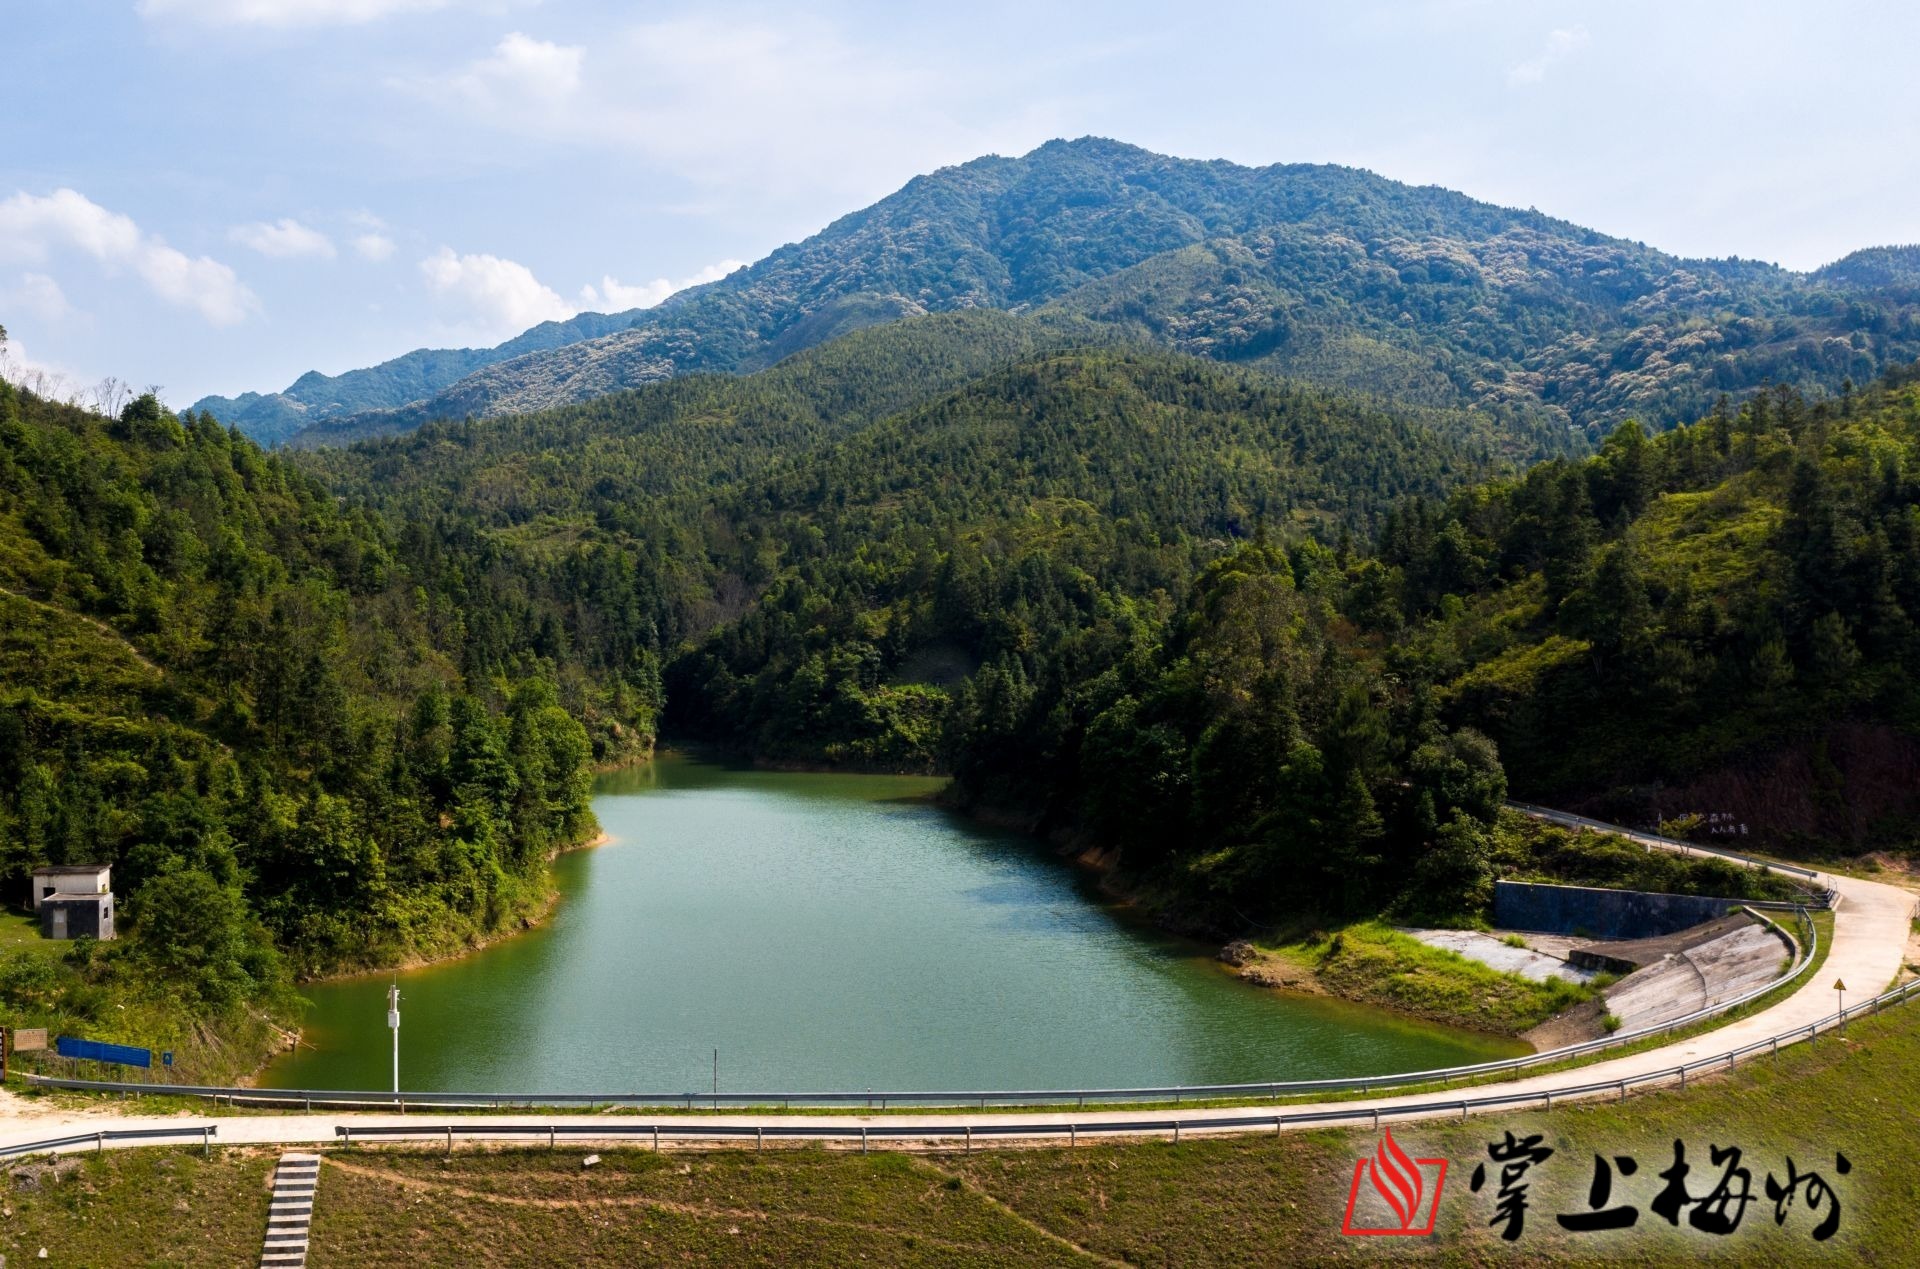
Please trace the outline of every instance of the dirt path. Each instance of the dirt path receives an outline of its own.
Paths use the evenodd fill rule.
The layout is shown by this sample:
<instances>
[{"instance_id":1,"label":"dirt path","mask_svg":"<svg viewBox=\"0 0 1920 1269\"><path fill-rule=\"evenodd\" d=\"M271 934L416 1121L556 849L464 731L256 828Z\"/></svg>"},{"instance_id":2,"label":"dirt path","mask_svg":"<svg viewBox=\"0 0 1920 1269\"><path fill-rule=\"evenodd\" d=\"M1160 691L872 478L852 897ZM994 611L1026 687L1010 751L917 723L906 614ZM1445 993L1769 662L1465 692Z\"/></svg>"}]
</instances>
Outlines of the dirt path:
<instances>
[{"instance_id":1,"label":"dirt path","mask_svg":"<svg viewBox=\"0 0 1920 1269\"><path fill-rule=\"evenodd\" d=\"M416 1192L452 1195L473 1202L548 1210L576 1210L644 1208L705 1220L766 1223L785 1221L853 1230L870 1234L902 1237L978 1256L991 1256L1003 1250L988 1245L947 1240L916 1229L788 1211L771 1213L761 1209L686 1202L639 1194L615 1194L585 1198L557 1198L516 1195L408 1175L367 1164L347 1161L335 1154L324 1157L324 1166L360 1178ZM976 1189L974 1193L1024 1228L1103 1264L1114 1264L1032 1223Z\"/></svg>"},{"instance_id":2,"label":"dirt path","mask_svg":"<svg viewBox=\"0 0 1920 1269\"><path fill-rule=\"evenodd\" d=\"M151 660L120 631L103 621L79 612L0 586L0 594L63 616L86 623L123 647L143 667L158 677L165 677L165 671Z\"/></svg>"}]
</instances>

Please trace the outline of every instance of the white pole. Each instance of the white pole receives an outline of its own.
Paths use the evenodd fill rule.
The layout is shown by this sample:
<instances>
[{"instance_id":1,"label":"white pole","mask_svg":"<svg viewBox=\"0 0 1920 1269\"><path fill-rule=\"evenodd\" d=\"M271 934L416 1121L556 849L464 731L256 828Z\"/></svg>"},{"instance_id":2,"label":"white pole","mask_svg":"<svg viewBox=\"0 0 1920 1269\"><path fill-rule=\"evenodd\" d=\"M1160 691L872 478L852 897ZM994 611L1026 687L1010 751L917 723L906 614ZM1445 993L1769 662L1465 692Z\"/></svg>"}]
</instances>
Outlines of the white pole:
<instances>
[{"instance_id":1,"label":"white pole","mask_svg":"<svg viewBox=\"0 0 1920 1269\"><path fill-rule=\"evenodd\" d=\"M399 1067L399 994L396 980L390 988L387 1021L392 1034L392 1053L393 1093L398 1094L400 1090Z\"/></svg>"}]
</instances>

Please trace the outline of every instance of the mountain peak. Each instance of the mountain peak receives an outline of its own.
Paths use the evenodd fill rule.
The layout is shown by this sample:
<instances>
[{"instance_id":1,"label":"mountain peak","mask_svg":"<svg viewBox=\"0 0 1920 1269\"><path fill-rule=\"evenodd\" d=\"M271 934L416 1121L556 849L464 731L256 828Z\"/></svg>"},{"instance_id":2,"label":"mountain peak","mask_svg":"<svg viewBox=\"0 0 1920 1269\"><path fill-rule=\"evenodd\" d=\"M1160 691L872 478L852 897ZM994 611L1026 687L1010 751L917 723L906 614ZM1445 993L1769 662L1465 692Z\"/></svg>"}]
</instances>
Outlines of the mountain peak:
<instances>
[{"instance_id":1,"label":"mountain peak","mask_svg":"<svg viewBox=\"0 0 1920 1269\"><path fill-rule=\"evenodd\" d=\"M1330 164L1244 165L1170 157L1104 136L1052 139L1019 157L987 156L915 178L895 192L732 275L635 314L591 314L537 328L493 350L421 351L369 371L305 378L287 393L248 402L202 402L270 440L299 427L316 439L404 429L431 418L537 410L692 371L748 372L861 328L923 314L981 308L1072 313L1150 343L1427 405L1500 411L1522 431L1608 428L1627 413L1659 425L1707 408L1717 394L1770 379L1818 389L1870 378L1891 359L1920 355L1915 326L1895 311L1874 341L1832 341L1840 320L1794 299L1808 285L1897 294L1920 278L1913 247L1860 252L1810 278L1746 265L1686 260L1528 210L1505 209L1440 187L1418 187Z\"/></svg>"}]
</instances>

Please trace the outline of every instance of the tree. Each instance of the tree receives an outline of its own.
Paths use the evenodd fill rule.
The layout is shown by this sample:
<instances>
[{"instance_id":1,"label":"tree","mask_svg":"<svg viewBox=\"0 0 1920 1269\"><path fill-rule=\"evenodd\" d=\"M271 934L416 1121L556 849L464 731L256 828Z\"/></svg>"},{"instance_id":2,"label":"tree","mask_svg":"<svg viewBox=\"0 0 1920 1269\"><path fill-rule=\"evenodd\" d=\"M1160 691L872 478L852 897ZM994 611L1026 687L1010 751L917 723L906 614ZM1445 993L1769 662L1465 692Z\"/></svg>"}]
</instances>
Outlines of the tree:
<instances>
[{"instance_id":1,"label":"tree","mask_svg":"<svg viewBox=\"0 0 1920 1269\"><path fill-rule=\"evenodd\" d=\"M1476 730L1466 727L1421 744L1407 762L1408 791L1414 799L1417 832L1430 839L1459 812L1484 825L1493 824L1506 797L1506 780L1494 742Z\"/></svg>"},{"instance_id":2,"label":"tree","mask_svg":"<svg viewBox=\"0 0 1920 1269\"><path fill-rule=\"evenodd\" d=\"M1595 478L1594 509L1601 523L1619 527L1640 516L1648 507L1658 487L1657 455L1644 430L1636 420L1628 419L1613 431L1602 445L1600 456L1593 468Z\"/></svg>"},{"instance_id":3,"label":"tree","mask_svg":"<svg viewBox=\"0 0 1920 1269\"><path fill-rule=\"evenodd\" d=\"M1586 589L1568 602L1576 620L1569 622L1588 637L1603 677L1638 682L1638 676L1628 672L1653 641L1654 612L1643 575L1639 553L1631 542L1625 539L1605 549Z\"/></svg>"},{"instance_id":4,"label":"tree","mask_svg":"<svg viewBox=\"0 0 1920 1269\"><path fill-rule=\"evenodd\" d=\"M1492 841L1487 825L1462 810L1455 810L1439 830L1432 844L1419 855L1413 870L1414 885L1409 894L1410 905L1419 918L1441 920L1483 911L1491 899L1493 886Z\"/></svg>"},{"instance_id":5,"label":"tree","mask_svg":"<svg viewBox=\"0 0 1920 1269\"><path fill-rule=\"evenodd\" d=\"M1557 605L1584 584L1588 574L1596 526L1585 481L1577 469L1566 469L1558 478L1553 515L1548 525L1543 572L1549 600Z\"/></svg>"},{"instance_id":6,"label":"tree","mask_svg":"<svg viewBox=\"0 0 1920 1269\"><path fill-rule=\"evenodd\" d=\"M1834 612L1829 612L1815 621L1809 635L1809 676L1815 683L1830 691L1842 690L1862 657L1844 618Z\"/></svg>"},{"instance_id":7,"label":"tree","mask_svg":"<svg viewBox=\"0 0 1920 1269\"><path fill-rule=\"evenodd\" d=\"M169 985L195 1006L222 1010L265 991L284 987L284 971L278 956L249 912L238 887L224 886L202 870L186 868L153 877L129 898L135 935L134 954L151 972L154 982Z\"/></svg>"}]
</instances>

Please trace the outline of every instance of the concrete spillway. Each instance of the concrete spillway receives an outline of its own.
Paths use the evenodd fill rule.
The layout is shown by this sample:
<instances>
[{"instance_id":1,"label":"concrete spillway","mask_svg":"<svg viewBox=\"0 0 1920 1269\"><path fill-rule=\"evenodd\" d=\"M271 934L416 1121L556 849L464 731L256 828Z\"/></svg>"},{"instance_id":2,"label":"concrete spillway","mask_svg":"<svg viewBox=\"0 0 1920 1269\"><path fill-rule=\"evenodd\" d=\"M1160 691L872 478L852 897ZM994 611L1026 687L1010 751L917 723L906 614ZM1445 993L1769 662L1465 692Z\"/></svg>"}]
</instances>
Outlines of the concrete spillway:
<instances>
[{"instance_id":1,"label":"concrete spillway","mask_svg":"<svg viewBox=\"0 0 1920 1269\"><path fill-rule=\"evenodd\" d=\"M1684 933L1671 938L1678 945L1668 949L1637 948L1632 944L1600 945L1592 950L1642 965L1603 993L1608 1011L1618 1018L1623 1031L1657 1025L1721 1003L1777 977L1793 951L1777 930L1752 919L1730 918L1699 929L1700 938L1689 941Z\"/></svg>"}]
</instances>

